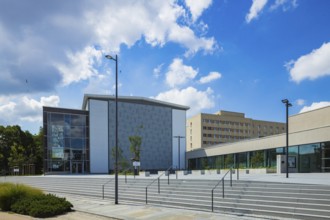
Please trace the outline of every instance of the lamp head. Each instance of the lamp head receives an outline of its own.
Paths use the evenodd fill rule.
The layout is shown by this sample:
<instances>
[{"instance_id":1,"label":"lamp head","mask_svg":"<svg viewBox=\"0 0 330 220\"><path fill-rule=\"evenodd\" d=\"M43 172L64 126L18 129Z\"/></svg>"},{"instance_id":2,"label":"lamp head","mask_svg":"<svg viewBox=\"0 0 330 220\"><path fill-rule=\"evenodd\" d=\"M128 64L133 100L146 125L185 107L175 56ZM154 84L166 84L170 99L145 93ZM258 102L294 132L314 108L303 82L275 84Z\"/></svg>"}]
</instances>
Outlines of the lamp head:
<instances>
[{"instance_id":1,"label":"lamp head","mask_svg":"<svg viewBox=\"0 0 330 220\"><path fill-rule=\"evenodd\" d=\"M109 59L116 60L115 58L110 55L105 55L105 58Z\"/></svg>"},{"instance_id":2,"label":"lamp head","mask_svg":"<svg viewBox=\"0 0 330 220\"><path fill-rule=\"evenodd\" d=\"M284 99L283 98L282 103L288 103L289 102L288 99Z\"/></svg>"}]
</instances>

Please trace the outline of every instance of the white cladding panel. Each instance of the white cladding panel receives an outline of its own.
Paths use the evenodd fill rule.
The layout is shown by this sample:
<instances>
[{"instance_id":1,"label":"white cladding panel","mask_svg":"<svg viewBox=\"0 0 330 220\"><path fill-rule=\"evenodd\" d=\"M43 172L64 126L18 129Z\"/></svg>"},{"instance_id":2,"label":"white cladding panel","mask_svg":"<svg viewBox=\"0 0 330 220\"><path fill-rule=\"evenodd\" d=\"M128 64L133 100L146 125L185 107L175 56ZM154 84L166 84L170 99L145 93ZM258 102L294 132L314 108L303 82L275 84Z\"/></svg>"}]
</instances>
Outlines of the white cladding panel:
<instances>
[{"instance_id":1,"label":"white cladding panel","mask_svg":"<svg viewBox=\"0 0 330 220\"><path fill-rule=\"evenodd\" d=\"M173 134L172 151L173 152L172 159L172 164L173 168L177 168L178 167L181 169L185 169L185 162L186 142L185 138L186 130L186 111L184 110L180 110L172 109L172 130ZM174 138L174 136L181 136L184 138L180 138L180 153L179 150L179 140L178 138ZM179 166L180 163L180 168Z\"/></svg>"},{"instance_id":2,"label":"white cladding panel","mask_svg":"<svg viewBox=\"0 0 330 220\"><path fill-rule=\"evenodd\" d=\"M108 164L108 154L109 156L108 147L108 106L106 101L93 100L89 100L89 118L90 140L90 173L109 173Z\"/></svg>"}]
</instances>

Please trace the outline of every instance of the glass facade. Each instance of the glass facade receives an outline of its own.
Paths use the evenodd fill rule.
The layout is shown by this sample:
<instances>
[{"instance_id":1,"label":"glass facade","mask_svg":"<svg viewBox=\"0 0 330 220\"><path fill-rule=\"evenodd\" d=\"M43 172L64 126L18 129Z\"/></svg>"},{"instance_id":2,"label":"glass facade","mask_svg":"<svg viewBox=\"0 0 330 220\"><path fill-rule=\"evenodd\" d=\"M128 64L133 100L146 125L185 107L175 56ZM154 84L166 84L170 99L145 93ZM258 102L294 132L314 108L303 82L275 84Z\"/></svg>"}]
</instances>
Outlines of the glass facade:
<instances>
[{"instance_id":1,"label":"glass facade","mask_svg":"<svg viewBox=\"0 0 330 220\"><path fill-rule=\"evenodd\" d=\"M45 173L53 173L57 172L62 173L89 173L89 147L88 114L86 111L61 109L55 108L44 107L44 124L45 146Z\"/></svg>"},{"instance_id":2,"label":"glass facade","mask_svg":"<svg viewBox=\"0 0 330 220\"><path fill-rule=\"evenodd\" d=\"M188 160L188 169L227 169L231 167L236 168L238 167L242 169L251 168L271 168L276 170L277 162L277 155L286 155L285 147L282 147L274 149L268 149L257 151L244 152L232 154L212 156L213 157L194 158ZM330 172L330 142L324 142L320 143L308 144L289 147L289 159L293 157L294 164L294 168L296 168L296 172L304 173L309 172Z\"/></svg>"}]
</instances>

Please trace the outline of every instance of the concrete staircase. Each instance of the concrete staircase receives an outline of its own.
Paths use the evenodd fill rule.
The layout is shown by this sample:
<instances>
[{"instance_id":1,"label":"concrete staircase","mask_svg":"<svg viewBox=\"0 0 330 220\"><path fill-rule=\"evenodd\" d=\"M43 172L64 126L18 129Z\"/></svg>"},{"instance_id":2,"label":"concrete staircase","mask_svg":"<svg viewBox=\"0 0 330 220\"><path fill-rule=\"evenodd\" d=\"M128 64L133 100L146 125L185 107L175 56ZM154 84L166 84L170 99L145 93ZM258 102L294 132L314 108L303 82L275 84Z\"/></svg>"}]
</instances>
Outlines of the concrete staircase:
<instances>
[{"instance_id":1,"label":"concrete staircase","mask_svg":"<svg viewBox=\"0 0 330 220\"><path fill-rule=\"evenodd\" d=\"M225 197L222 199L222 185L220 184L214 192L214 212L221 212L232 213L238 215L258 215L281 218L310 219L330 219L330 186L298 184L290 184L266 182L238 181L233 181L232 187L230 187L229 181L225 179ZM211 190L218 182L218 180L212 180L174 179L172 174L169 185L165 177L160 180L160 193L158 193L158 180L149 186L155 177L145 178L128 178L126 183L124 178L119 178L119 203L133 203L146 204L146 186L148 186L148 190L147 200L148 204L171 207L198 210L212 212L211 194ZM104 200L114 199L114 181L108 178L74 177L53 177L7 177L7 181L25 183L42 189L48 192L62 195L66 194L83 197L93 197L102 200L103 193L102 189L104 184Z\"/></svg>"}]
</instances>

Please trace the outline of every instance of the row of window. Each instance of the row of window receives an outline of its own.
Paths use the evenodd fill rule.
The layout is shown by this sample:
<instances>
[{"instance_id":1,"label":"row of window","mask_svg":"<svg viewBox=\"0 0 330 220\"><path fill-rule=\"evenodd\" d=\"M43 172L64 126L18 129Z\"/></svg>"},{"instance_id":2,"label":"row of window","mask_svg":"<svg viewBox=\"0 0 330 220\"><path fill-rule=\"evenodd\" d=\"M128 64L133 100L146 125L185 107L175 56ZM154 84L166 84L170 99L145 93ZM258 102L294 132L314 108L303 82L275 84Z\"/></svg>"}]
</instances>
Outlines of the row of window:
<instances>
[{"instance_id":1,"label":"row of window","mask_svg":"<svg viewBox=\"0 0 330 220\"><path fill-rule=\"evenodd\" d=\"M252 125L249 123L236 122L230 121L224 121L218 120L206 119L201 120L204 122L202 123L218 124L222 124L231 125L242 126L249 127Z\"/></svg>"},{"instance_id":2,"label":"row of window","mask_svg":"<svg viewBox=\"0 0 330 220\"><path fill-rule=\"evenodd\" d=\"M238 140L242 139L246 139L250 137L246 136L232 136L228 135L212 134L205 134L204 132L203 137L215 138L220 139L218 138L227 139L236 139Z\"/></svg>"},{"instance_id":3,"label":"row of window","mask_svg":"<svg viewBox=\"0 0 330 220\"><path fill-rule=\"evenodd\" d=\"M239 133L244 134L242 133L249 134L250 134L251 131L249 130L236 129L226 128L210 127L207 127L203 126L203 130L209 130L220 131L232 133Z\"/></svg>"},{"instance_id":4,"label":"row of window","mask_svg":"<svg viewBox=\"0 0 330 220\"><path fill-rule=\"evenodd\" d=\"M207 126L203 126L203 130L209 130L220 131L233 132L242 133L246 133L250 134L252 132L249 130L227 128L213 127ZM279 129L280 128L276 127L276 130L272 130L274 129L271 127L269 127L269 131L276 134L280 133ZM267 127L265 125L264 130L265 131L267 131ZM260 130L262 129L258 128L258 132L262 131ZM282 129L283 133L284 131L284 126Z\"/></svg>"}]
</instances>

